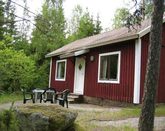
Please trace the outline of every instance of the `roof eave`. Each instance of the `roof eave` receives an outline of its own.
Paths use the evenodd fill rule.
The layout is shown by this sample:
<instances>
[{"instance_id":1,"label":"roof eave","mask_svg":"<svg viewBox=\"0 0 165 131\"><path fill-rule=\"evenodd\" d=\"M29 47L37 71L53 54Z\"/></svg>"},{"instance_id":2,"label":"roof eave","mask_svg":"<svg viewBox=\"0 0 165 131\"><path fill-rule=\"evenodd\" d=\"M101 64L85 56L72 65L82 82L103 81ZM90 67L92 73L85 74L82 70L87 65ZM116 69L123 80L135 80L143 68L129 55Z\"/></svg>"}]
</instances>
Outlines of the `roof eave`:
<instances>
[{"instance_id":1,"label":"roof eave","mask_svg":"<svg viewBox=\"0 0 165 131\"><path fill-rule=\"evenodd\" d=\"M140 38L149 33L150 32L151 26L149 26L143 30L139 32L138 31L139 38Z\"/></svg>"},{"instance_id":2,"label":"roof eave","mask_svg":"<svg viewBox=\"0 0 165 131\"><path fill-rule=\"evenodd\" d=\"M52 54L51 53L46 55L45 57L47 58L60 55L69 53L78 51L86 49L89 49L102 46L110 44L117 43L125 41L139 38L139 35L138 34L134 34L134 35L129 36L116 39L112 40L99 43L97 43L94 45L90 45L85 47L79 48L74 49L69 51L70 52L63 52L65 51L61 52Z\"/></svg>"},{"instance_id":3,"label":"roof eave","mask_svg":"<svg viewBox=\"0 0 165 131\"><path fill-rule=\"evenodd\" d=\"M138 33L139 37L140 38L149 33L151 28L151 25L149 26L143 30L142 30ZM165 17L163 17L163 23L165 23Z\"/></svg>"},{"instance_id":4,"label":"roof eave","mask_svg":"<svg viewBox=\"0 0 165 131\"><path fill-rule=\"evenodd\" d=\"M45 58L47 58L55 56L61 55L61 53L50 53L46 55L45 54Z\"/></svg>"}]
</instances>

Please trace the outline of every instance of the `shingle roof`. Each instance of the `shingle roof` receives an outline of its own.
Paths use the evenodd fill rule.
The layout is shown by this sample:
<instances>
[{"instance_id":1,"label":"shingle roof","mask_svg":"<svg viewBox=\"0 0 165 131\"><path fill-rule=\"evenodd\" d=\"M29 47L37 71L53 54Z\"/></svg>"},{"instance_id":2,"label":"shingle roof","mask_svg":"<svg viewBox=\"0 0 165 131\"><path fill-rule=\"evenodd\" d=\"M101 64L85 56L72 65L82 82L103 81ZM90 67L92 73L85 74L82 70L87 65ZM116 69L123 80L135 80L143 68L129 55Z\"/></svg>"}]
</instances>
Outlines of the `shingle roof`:
<instances>
[{"instance_id":1,"label":"shingle roof","mask_svg":"<svg viewBox=\"0 0 165 131\"><path fill-rule=\"evenodd\" d=\"M66 45L46 55L46 57L56 56L59 55L63 54L67 54L81 50L86 49L88 49L105 45L116 43L123 41L134 39L141 37L146 34L150 31L150 26L151 20L149 19L142 22L141 26L136 26L134 30L133 28L130 32L128 29L129 28L123 27L118 29L112 30L107 32L92 36L77 40Z\"/></svg>"}]
</instances>

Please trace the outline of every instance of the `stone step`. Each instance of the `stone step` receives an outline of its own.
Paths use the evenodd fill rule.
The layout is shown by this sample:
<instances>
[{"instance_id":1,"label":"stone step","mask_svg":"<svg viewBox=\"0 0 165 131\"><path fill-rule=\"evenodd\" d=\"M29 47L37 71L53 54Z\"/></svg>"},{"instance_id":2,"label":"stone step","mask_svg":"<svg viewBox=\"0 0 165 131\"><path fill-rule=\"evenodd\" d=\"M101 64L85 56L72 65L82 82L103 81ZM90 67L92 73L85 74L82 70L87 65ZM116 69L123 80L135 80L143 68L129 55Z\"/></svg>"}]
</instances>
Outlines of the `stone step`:
<instances>
[{"instance_id":1,"label":"stone step","mask_svg":"<svg viewBox=\"0 0 165 131\"><path fill-rule=\"evenodd\" d=\"M72 99L76 99L80 97L78 96L69 95L68 98Z\"/></svg>"},{"instance_id":2,"label":"stone step","mask_svg":"<svg viewBox=\"0 0 165 131\"><path fill-rule=\"evenodd\" d=\"M82 103L83 101L83 95L80 94L70 93L68 97L69 104L70 103Z\"/></svg>"},{"instance_id":3,"label":"stone step","mask_svg":"<svg viewBox=\"0 0 165 131\"><path fill-rule=\"evenodd\" d=\"M68 102L70 103L71 101L71 103L75 101L76 100L68 98Z\"/></svg>"},{"instance_id":4,"label":"stone step","mask_svg":"<svg viewBox=\"0 0 165 131\"><path fill-rule=\"evenodd\" d=\"M81 94L75 93L71 93L68 95L75 96L84 96Z\"/></svg>"}]
</instances>

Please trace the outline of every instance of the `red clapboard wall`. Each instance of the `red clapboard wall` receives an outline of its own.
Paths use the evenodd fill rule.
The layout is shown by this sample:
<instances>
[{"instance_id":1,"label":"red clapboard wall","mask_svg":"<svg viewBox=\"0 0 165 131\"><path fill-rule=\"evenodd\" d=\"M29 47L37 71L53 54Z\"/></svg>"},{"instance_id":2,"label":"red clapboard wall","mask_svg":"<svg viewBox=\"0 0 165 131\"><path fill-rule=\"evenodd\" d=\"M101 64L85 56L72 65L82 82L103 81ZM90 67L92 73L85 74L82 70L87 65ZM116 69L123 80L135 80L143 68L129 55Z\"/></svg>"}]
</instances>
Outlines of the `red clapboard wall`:
<instances>
[{"instance_id":1,"label":"red clapboard wall","mask_svg":"<svg viewBox=\"0 0 165 131\"><path fill-rule=\"evenodd\" d=\"M160 103L163 102L165 102L165 23L163 26L163 32L161 52L160 66L160 70L159 81L157 91L157 96L156 101ZM140 98L142 101L144 86L145 77L146 69L147 62L148 52L149 38L149 34L145 35L142 39L142 50L141 65L141 89Z\"/></svg>"},{"instance_id":2,"label":"red clapboard wall","mask_svg":"<svg viewBox=\"0 0 165 131\"><path fill-rule=\"evenodd\" d=\"M129 41L116 44L112 45L105 46L92 49L89 51L91 52L86 55L86 65L85 82L84 95L87 96L93 97L104 98L117 101L132 102L133 102L133 97L134 77L134 71L135 47L135 41L133 40L134 41ZM120 82L119 84L103 83L98 83L98 66L99 54L101 53L112 52L114 51L121 51L121 57L120 76ZM94 61L90 61L90 56L94 56Z\"/></svg>"},{"instance_id":3,"label":"red clapboard wall","mask_svg":"<svg viewBox=\"0 0 165 131\"><path fill-rule=\"evenodd\" d=\"M51 87L55 88L57 91L63 91L65 89L70 89L71 92L73 92L74 80L74 58L69 58L68 57L67 62L66 66L67 64L66 71L67 69L66 76L66 80L64 81L56 81L55 79L55 75L56 63L57 57L53 57L52 60L52 64L51 79Z\"/></svg>"}]
</instances>

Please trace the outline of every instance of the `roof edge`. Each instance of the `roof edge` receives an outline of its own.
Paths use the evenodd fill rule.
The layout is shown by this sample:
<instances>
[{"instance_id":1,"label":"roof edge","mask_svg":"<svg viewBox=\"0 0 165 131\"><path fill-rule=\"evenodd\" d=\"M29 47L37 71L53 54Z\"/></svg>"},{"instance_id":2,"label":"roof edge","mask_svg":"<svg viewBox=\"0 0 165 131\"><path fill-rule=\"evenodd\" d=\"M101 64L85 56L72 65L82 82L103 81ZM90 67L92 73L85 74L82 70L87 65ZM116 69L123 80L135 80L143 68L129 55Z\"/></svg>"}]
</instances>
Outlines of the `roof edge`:
<instances>
[{"instance_id":1,"label":"roof edge","mask_svg":"<svg viewBox=\"0 0 165 131\"><path fill-rule=\"evenodd\" d=\"M47 58L55 56L61 55L65 53L65 54L78 51L82 50L87 49L98 47L110 44L115 43L116 43L129 40L135 39L139 38L139 35L138 34L134 34L134 35L129 36L118 39L115 39L113 40L100 43L96 43L95 45L85 47L72 50L69 52L63 52L52 54L47 54L45 57Z\"/></svg>"},{"instance_id":2,"label":"roof edge","mask_svg":"<svg viewBox=\"0 0 165 131\"><path fill-rule=\"evenodd\" d=\"M151 28L151 25L147 27L138 33L139 37L140 38L149 33ZM165 23L165 15L163 18L163 23Z\"/></svg>"}]
</instances>

